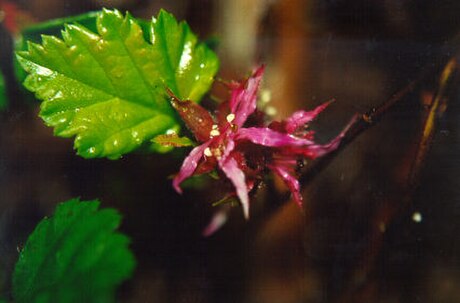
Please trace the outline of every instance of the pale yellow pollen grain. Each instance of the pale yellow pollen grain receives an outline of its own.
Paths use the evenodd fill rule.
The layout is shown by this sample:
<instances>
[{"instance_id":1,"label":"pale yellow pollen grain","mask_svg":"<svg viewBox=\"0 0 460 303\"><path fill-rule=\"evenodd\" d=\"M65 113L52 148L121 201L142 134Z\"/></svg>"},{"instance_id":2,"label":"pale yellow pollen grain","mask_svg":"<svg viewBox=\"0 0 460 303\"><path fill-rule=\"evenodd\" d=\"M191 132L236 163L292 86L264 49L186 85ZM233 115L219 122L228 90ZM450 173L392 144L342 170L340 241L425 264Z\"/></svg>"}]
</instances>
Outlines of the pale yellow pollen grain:
<instances>
[{"instance_id":1,"label":"pale yellow pollen grain","mask_svg":"<svg viewBox=\"0 0 460 303\"><path fill-rule=\"evenodd\" d=\"M208 146L204 151L204 155L208 157L211 157L213 155L210 148Z\"/></svg>"},{"instance_id":2,"label":"pale yellow pollen grain","mask_svg":"<svg viewBox=\"0 0 460 303\"><path fill-rule=\"evenodd\" d=\"M213 148L213 153L216 158L219 159L220 159L222 155L222 151L218 148L214 149Z\"/></svg>"},{"instance_id":3,"label":"pale yellow pollen grain","mask_svg":"<svg viewBox=\"0 0 460 303\"><path fill-rule=\"evenodd\" d=\"M232 113L226 116L226 118L227 122L229 123L233 122L235 118L235 114Z\"/></svg>"},{"instance_id":4,"label":"pale yellow pollen grain","mask_svg":"<svg viewBox=\"0 0 460 303\"><path fill-rule=\"evenodd\" d=\"M215 129L214 129L210 131L210 136L212 137L219 136L220 134L219 130Z\"/></svg>"}]
</instances>

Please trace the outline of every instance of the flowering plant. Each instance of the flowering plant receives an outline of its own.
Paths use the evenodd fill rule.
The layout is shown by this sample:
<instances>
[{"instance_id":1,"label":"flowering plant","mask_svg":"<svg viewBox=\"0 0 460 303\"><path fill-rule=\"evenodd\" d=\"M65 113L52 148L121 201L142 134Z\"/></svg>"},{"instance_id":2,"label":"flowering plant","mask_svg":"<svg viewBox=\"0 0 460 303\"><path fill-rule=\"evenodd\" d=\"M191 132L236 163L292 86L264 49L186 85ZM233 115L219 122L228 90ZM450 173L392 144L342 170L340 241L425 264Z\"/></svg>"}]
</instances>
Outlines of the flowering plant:
<instances>
[{"instance_id":1,"label":"flowering plant","mask_svg":"<svg viewBox=\"0 0 460 303\"><path fill-rule=\"evenodd\" d=\"M317 167L331 159L337 151L371 125L415 87L413 83L380 106L361 116L355 115L342 131L325 144L319 144L309 124L332 103L326 102L311 110L298 110L283 121L275 121L257 106L265 66L257 67L249 77L241 81L220 82L228 89L228 97L212 111L199 104L214 84L219 67L219 59L209 43L202 43L185 22L178 22L174 16L163 10L150 21L136 19L128 13L105 9L66 19L60 19L21 30L13 21L19 12L16 7L0 2L0 23L4 11L10 11L2 22L16 40L16 76L41 102L39 115L47 125L53 127L55 136L73 138L77 154L85 158L104 158L115 160L135 150L165 154L176 147L193 147L184 159L172 181L172 187L181 194L183 182L194 176L209 174L225 184L224 198L213 205L234 201L241 206L244 218L249 219L251 199L261 184L273 175L282 181L299 207L303 206L301 188ZM99 200L85 201L72 199L57 206L53 217L42 219L23 246L18 244L19 259L12 275L12 291L5 298L18 302L115 302L115 288L132 275L136 262L129 247L130 239L118 230L121 220L119 213L111 208L99 208ZM445 68L437 92L431 99L418 151L407 173L407 185L401 186L407 193L404 201L408 201L434 133L436 119L444 110L445 90L457 66L454 59ZM231 203L227 203L215 212L203 235L208 236L216 232L227 220ZM6 82L0 72L0 111L8 106ZM391 214L380 218L374 242L378 242L391 218ZM149 206L153 205L151 195L146 195ZM171 191L171 200L179 196ZM302 170L308 164L314 166ZM180 213L174 209L171 214Z\"/></svg>"},{"instance_id":2,"label":"flowering plant","mask_svg":"<svg viewBox=\"0 0 460 303\"><path fill-rule=\"evenodd\" d=\"M346 129L328 143L324 145L314 142L314 132L308 129L308 124L331 103L325 103L310 111L298 111L284 121L266 123L267 118L264 113L257 110L257 95L264 71L263 66L256 69L250 78L241 82L233 82L227 85L230 91L230 97L228 101L221 103L214 118L206 109L189 100L184 101L180 100L171 93L173 107L175 108L200 145L196 146L185 159L179 172L175 177L173 181L174 188L181 194L180 183L191 176L209 172L215 169L234 185L235 192L229 195L236 195L241 203L245 217L249 219L249 200L248 193L255 188L255 184L263 179L268 171L272 171L281 178L290 190L294 199L301 208L302 200L297 174L298 168L307 159L314 159L335 149L345 133ZM211 234L220 224L211 224L210 228L206 230L204 234Z\"/></svg>"},{"instance_id":3,"label":"flowering plant","mask_svg":"<svg viewBox=\"0 0 460 303\"><path fill-rule=\"evenodd\" d=\"M163 10L150 22L139 20L115 10L104 10L97 13L90 13L67 20L59 20L30 29L22 33L27 43L17 43L17 60L24 70L17 77L25 77L24 86L42 100L39 116L61 137L75 137L74 146L78 154L86 158L105 157L114 160L140 147L153 152L166 152L173 147L194 145L173 181L173 188L181 194L181 183L189 177L212 172L232 187L225 198L237 198L242 206L244 217L249 218L250 196L271 171L280 177L289 189L298 205L302 207L302 197L298 180L300 167L308 160L317 158L337 148L346 130L326 144L318 144L308 126L331 102L327 102L310 111L298 111L284 121L271 121L265 113L257 109L258 94L264 72L264 65L256 69L245 81L224 83L230 92L228 100L219 104L217 111L212 114L198 103L213 83L219 64L216 54L205 43L200 43L186 23L178 21L170 14ZM17 302L87 302L114 301L114 288L132 273L135 262L126 237L116 231L120 221L119 215L113 210L98 210L99 201L81 202L75 198L58 207L51 221L44 220L31 235L16 266L13 281L13 295ZM224 207L215 214L203 235L211 235L226 221L228 208ZM88 253L97 242L99 256L108 262L88 260ZM87 279L79 265L89 266L92 273L100 273L100 278ZM196 140L177 136L183 124L188 128ZM41 35L39 39L33 39L34 34L49 33L62 29L61 36ZM87 289L103 284L99 292L88 293ZM102 270L108 263L116 274ZM60 234L70 234L65 241L61 241ZM76 266L70 266L73 259L80 260ZM61 272L68 272L68 278L62 279ZM83 245L83 239L89 240L88 245ZM35 252L35 246L40 248L39 254Z\"/></svg>"}]
</instances>

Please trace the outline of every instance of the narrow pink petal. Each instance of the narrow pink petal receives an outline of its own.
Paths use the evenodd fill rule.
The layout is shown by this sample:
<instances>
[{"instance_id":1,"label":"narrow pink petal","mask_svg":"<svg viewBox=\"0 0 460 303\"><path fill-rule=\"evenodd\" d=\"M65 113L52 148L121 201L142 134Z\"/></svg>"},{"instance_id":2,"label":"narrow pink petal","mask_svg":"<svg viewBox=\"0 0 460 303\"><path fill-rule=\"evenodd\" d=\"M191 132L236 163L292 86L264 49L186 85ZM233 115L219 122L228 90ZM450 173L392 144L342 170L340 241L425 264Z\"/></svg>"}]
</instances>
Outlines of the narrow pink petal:
<instances>
[{"instance_id":1,"label":"narrow pink petal","mask_svg":"<svg viewBox=\"0 0 460 303\"><path fill-rule=\"evenodd\" d=\"M234 134L230 131L229 130L226 137L226 141L223 149L224 153L221 156L219 163L221 163L225 162L227 158L230 154L235 148Z\"/></svg>"},{"instance_id":2,"label":"narrow pink petal","mask_svg":"<svg viewBox=\"0 0 460 303\"><path fill-rule=\"evenodd\" d=\"M271 147L279 147L288 146L297 147L309 145L314 144L314 142L308 139L298 138L291 135L278 132L269 128L260 128L253 127L249 128L242 128L238 130L235 136L235 140L247 140L260 145Z\"/></svg>"},{"instance_id":3,"label":"narrow pink petal","mask_svg":"<svg viewBox=\"0 0 460 303\"><path fill-rule=\"evenodd\" d=\"M182 182L193 174L197 166L199 161L202 157L205 149L209 146L212 141L210 140L203 144L195 147L185 159L179 172L173 180L173 186L178 193L182 193L180 186Z\"/></svg>"},{"instance_id":4,"label":"narrow pink petal","mask_svg":"<svg viewBox=\"0 0 460 303\"><path fill-rule=\"evenodd\" d=\"M301 110L297 111L288 118L287 118L285 122L286 124L286 132L291 134L299 128L315 119L317 115L323 111L327 106L333 102L333 100L331 100L320 105L311 111L305 111Z\"/></svg>"},{"instance_id":5,"label":"narrow pink petal","mask_svg":"<svg viewBox=\"0 0 460 303\"><path fill-rule=\"evenodd\" d=\"M264 70L264 66L260 66L246 82L245 86L242 85L234 89L231 94L230 102L230 106L231 112L235 114L235 119L231 122L239 127L243 126L249 116L254 112L256 108L257 98L257 94L258 90L263 74Z\"/></svg>"},{"instance_id":6,"label":"narrow pink petal","mask_svg":"<svg viewBox=\"0 0 460 303\"><path fill-rule=\"evenodd\" d=\"M309 158L313 159L324 156L326 154L331 152L337 148L340 143L341 139L340 137L336 137L331 141L328 144L322 145L317 144L306 147L303 151L299 152L300 153Z\"/></svg>"},{"instance_id":7,"label":"narrow pink petal","mask_svg":"<svg viewBox=\"0 0 460 303\"><path fill-rule=\"evenodd\" d=\"M323 145L319 144L314 144L302 147L295 147L291 148L289 152L293 154L302 155L311 159L315 159L335 150L339 145L341 141L341 137L338 136L328 143Z\"/></svg>"},{"instance_id":8,"label":"narrow pink petal","mask_svg":"<svg viewBox=\"0 0 460 303\"><path fill-rule=\"evenodd\" d=\"M341 141L346 134L350 128L356 121L358 117L358 115L354 115L351 120L347 125L341 132L340 134L328 143L324 145L315 144L313 145L307 146L301 153L306 156L313 159L319 157L320 157L334 150L340 145Z\"/></svg>"},{"instance_id":9,"label":"narrow pink petal","mask_svg":"<svg viewBox=\"0 0 460 303\"><path fill-rule=\"evenodd\" d=\"M271 169L279 176L280 176L285 183L288 187L292 194L293 198L298 205L298 206L302 208L303 203L303 199L301 194L300 193L300 186L298 180L293 176L289 173L289 169L287 169L281 166L277 165L273 165L269 167Z\"/></svg>"},{"instance_id":10,"label":"narrow pink petal","mask_svg":"<svg viewBox=\"0 0 460 303\"><path fill-rule=\"evenodd\" d=\"M238 166L237 162L233 157L228 157L225 161L219 162L220 167L225 174L235 187L237 196L239 198L243 208L243 212L246 219L250 218L249 217L249 203L248 190L245 179L245 176L243 172Z\"/></svg>"},{"instance_id":11,"label":"narrow pink petal","mask_svg":"<svg viewBox=\"0 0 460 303\"><path fill-rule=\"evenodd\" d=\"M202 234L205 238L212 235L222 227L227 221L230 209L228 206L224 206L217 212L213 215L211 220L209 223L202 232Z\"/></svg>"}]
</instances>

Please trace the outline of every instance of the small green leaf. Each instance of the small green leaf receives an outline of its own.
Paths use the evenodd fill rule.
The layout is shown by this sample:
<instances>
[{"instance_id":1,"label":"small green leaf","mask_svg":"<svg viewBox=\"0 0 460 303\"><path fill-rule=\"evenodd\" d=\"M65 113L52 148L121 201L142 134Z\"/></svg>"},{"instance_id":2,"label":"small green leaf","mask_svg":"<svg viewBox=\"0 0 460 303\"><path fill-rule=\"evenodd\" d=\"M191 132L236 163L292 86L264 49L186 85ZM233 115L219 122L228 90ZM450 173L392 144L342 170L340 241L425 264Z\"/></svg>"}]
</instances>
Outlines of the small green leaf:
<instances>
[{"instance_id":1,"label":"small green leaf","mask_svg":"<svg viewBox=\"0 0 460 303\"><path fill-rule=\"evenodd\" d=\"M28 239L24 248L21 252L13 274L13 295L16 303L52 302L69 303L85 302L94 303L114 302L114 293L116 286L132 275L135 264L134 258L128 247L129 240L126 236L114 231L120 226L121 216L113 209L98 210L99 201L80 202L77 198L63 203L58 206L53 217L42 219Z\"/></svg>"},{"instance_id":2,"label":"small green leaf","mask_svg":"<svg viewBox=\"0 0 460 303\"><path fill-rule=\"evenodd\" d=\"M28 51L18 52L18 60L29 75L23 84L43 101L40 115L47 124L55 128L55 134L62 137L75 137L75 146L78 154L88 158L99 157L117 158L139 147L158 135L164 134L171 129L177 129L179 123L165 93L165 87L170 88L179 98L199 101L209 88L218 69L218 61L216 55L204 44L198 43L197 38L186 23L178 23L172 15L162 10L148 25L139 22L128 14L124 16L116 10L103 10L96 17L97 33L77 24L67 25L62 33L62 40L53 36L43 36L41 45L33 43L28 43Z\"/></svg>"},{"instance_id":3,"label":"small green leaf","mask_svg":"<svg viewBox=\"0 0 460 303\"><path fill-rule=\"evenodd\" d=\"M6 86L5 83L3 76L3 75L0 71L0 111L6 108L7 104Z\"/></svg>"}]
</instances>

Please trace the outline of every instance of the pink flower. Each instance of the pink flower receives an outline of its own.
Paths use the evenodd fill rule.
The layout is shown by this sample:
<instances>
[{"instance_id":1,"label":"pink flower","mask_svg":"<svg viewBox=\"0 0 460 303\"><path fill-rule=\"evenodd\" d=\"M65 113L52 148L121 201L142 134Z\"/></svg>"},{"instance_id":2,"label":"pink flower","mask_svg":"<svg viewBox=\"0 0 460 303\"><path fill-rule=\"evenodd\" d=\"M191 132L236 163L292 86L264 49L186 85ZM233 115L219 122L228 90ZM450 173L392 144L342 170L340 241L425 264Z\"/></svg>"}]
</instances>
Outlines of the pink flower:
<instances>
[{"instance_id":1,"label":"pink flower","mask_svg":"<svg viewBox=\"0 0 460 303\"><path fill-rule=\"evenodd\" d=\"M208 172L217 168L234 186L236 194L242 205L245 218L249 218L249 193L256 181L261 179L268 169L280 176L290 190L296 202L301 206L302 202L299 183L296 174L299 160L307 158L313 159L336 149L345 132L343 132L329 143L325 145L316 144L313 140L313 132L305 130L305 126L327 107L329 103L322 104L312 111L298 111L286 120L281 122L273 122L266 127L261 121L248 128L248 118L256 112L257 94L264 70L264 66L257 68L250 78L241 83L231 83L229 86L231 90L230 100L222 104L218 110L216 122L209 112L199 105L191 101L180 101L172 95L172 104L201 145L196 146L185 159L179 172L173 180L173 187L181 194L180 184L186 179L193 175ZM217 227L211 227L206 233L213 231ZM225 222L224 219L217 222Z\"/></svg>"}]
</instances>

